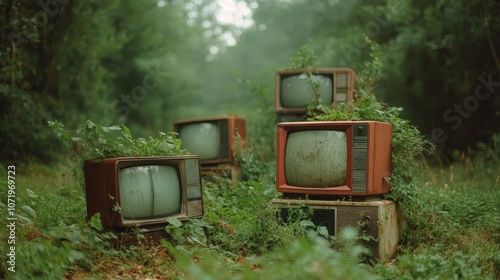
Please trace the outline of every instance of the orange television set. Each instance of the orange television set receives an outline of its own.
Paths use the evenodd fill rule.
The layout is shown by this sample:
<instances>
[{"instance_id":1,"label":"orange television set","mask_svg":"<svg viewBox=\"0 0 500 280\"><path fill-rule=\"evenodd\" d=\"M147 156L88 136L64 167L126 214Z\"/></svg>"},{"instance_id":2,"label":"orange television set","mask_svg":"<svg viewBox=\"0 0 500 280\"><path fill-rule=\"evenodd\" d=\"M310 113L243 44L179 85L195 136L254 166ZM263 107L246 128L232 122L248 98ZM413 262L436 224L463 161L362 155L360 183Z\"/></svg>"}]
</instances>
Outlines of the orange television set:
<instances>
[{"instance_id":1,"label":"orange television set","mask_svg":"<svg viewBox=\"0 0 500 280\"><path fill-rule=\"evenodd\" d=\"M370 196L381 195L389 192L390 186L388 179L391 175L391 165L392 125L388 123L372 121L320 121L316 122L285 122L277 124L276 153L276 177L277 191L287 194L331 196Z\"/></svg>"},{"instance_id":2,"label":"orange television set","mask_svg":"<svg viewBox=\"0 0 500 280\"><path fill-rule=\"evenodd\" d=\"M235 159L235 150L239 139L240 148L244 148L246 141L246 119L235 116L222 116L220 117L198 118L179 120L174 123L174 131L178 133L178 137L182 142L182 148L187 150L192 154L198 155L200 160L201 165L214 165L226 163L234 163Z\"/></svg>"},{"instance_id":3,"label":"orange television set","mask_svg":"<svg viewBox=\"0 0 500 280\"><path fill-rule=\"evenodd\" d=\"M164 230L168 218L176 218L180 220L186 220L194 218L201 218L203 214L202 188L199 161L197 156L191 155L184 155L180 156L154 157L132 157L110 158L98 160L87 160L84 164L85 188L88 220L96 214L100 214L100 218L104 228L117 232L125 232L135 228L147 230Z\"/></svg>"},{"instance_id":4,"label":"orange television set","mask_svg":"<svg viewBox=\"0 0 500 280\"><path fill-rule=\"evenodd\" d=\"M339 104L349 102L354 98L355 74L353 70L349 68L318 68L308 72L304 69L292 70L281 69L276 71L275 78L275 112L279 115L304 115L307 111L307 106L315 102L319 97L322 104L329 105L333 108Z\"/></svg>"}]
</instances>

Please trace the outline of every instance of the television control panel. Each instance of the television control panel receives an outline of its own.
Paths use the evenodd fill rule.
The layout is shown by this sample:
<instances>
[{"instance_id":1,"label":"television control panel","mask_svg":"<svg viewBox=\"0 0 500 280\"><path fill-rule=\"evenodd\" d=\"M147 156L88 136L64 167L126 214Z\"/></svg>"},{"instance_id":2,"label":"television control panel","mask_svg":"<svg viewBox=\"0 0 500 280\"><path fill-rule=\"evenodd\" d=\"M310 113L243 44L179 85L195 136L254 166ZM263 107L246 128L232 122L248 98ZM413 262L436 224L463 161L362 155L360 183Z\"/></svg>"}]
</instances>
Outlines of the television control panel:
<instances>
[{"instance_id":1,"label":"television control panel","mask_svg":"<svg viewBox=\"0 0 500 280\"><path fill-rule=\"evenodd\" d=\"M352 182L354 192L366 192L367 188L367 174L366 170L368 165L368 132L369 128L367 124L353 124L353 145L352 176L353 184Z\"/></svg>"}]
</instances>

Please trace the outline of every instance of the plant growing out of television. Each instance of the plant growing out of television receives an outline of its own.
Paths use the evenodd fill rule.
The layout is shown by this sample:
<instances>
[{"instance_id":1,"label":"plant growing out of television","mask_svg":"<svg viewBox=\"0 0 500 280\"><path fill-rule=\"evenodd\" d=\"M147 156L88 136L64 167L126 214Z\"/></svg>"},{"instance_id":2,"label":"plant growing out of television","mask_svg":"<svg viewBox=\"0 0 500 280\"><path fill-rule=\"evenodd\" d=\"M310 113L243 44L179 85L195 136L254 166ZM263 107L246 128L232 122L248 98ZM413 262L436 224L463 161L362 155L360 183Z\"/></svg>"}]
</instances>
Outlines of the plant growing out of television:
<instances>
[{"instance_id":1,"label":"plant growing out of television","mask_svg":"<svg viewBox=\"0 0 500 280\"><path fill-rule=\"evenodd\" d=\"M349 68L318 68L318 62L312 50L306 47L298 49L296 54L291 60L290 65L285 69L280 69L276 71L275 96L275 112L279 115L293 115L312 116L323 113L328 109L337 107L353 99L354 83L355 73Z\"/></svg>"},{"instance_id":2,"label":"plant growing out of television","mask_svg":"<svg viewBox=\"0 0 500 280\"><path fill-rule=\"evenodd\" d=\"M197 155L189 155L188 151L181 148L181 143L175 132L160 132L158 138L134 138L129 130L125 125L104 127L89 120L74 132L67 131L61 122L49 122L49 126L53 129L58 137L73 151L75 146L79 165L74 174L81 182L84 178L87 207L87 217L90 221L94 215L99 216L103 227L114 232L125 233L137 229L148 231L164 232L169 219L187 220L203 216L203 207L199 159ZM84 172L82 177L82 168Z\"/></svg>"},{"instance_id":3,"label":"plant growing out of television","mask_svg":"<svg viewBox=\"0 0 500 280\"><path fill-rule=\"evenodd\" d=\"M277 139L277 186L278 191L296 194L323 195L356 195L361 196L382 194L394 200L408 199L413 185L412 172L416 165L415 158L425 152L434 153L434 147L409 121L400 117L400 112L404 109L397 107L392 107L377 101L373 93L380 73L380 62L378 58L377 46L373 43L372 52L372 61L364 63L358 84L361 97L354 99L350 98L335 106L329 106L315 102L320 100L318 96L313 101L312 107L315 111L308 111L307 122L285 122L278 124ZM336 177L332 175L331 181L326 182L323 175L317 175L318 182L293 181L292 175L298 178L307 178L316 171L325 174L321 169L324 164L308 165L308 170L299 168L304 155L313 155L318 149L316 142L322 143L322 147L334 149L328 153L348 151L346 160L332 161L326 155L326 160L339 165L336 169L343 171ZM315 94L322 90L315 83L317 59L312 51L303 47L292 60L290 68L299 68L300 76L307 72L307 81ZM276 104L294 99L289 96L304 94L305 90L288 91L284 81L287 76L277 72L276 87ZM282 106L280 113L299 112L289 106ZM338 72L333 71L333 83L344 84L338 77ZM334 134L342 139L327 146L326 141L332 141ZM397 188L388 188L386 182L380 182L381 178ZM334 86L334 98L338 96L339 90ZM320 134L331 134L323 140ZM318 187L311 187L316 183ZM389 151L381 154L383 150ZM345 144L347 148L341 148ZM362 183L366 183L366 189Z\"/></svg>"},{"instance_id":4,"label":"plant growing out of television","mask_svg":"<svg viewBox=\"0 0 500 280\"><path fill-rule=\"evenodd\" d=\"M309 118L310 121L351 121L368 120L389 123L392 127L392 142L391 146L392 150L391 156L392 174L390 179L392 185L398 187L393 189L390 195L395 201L410 198L408 195L411 191L405 187L413 187L413 175L415 171L416 161L416 157L420 156L425 153L433 154L435 150L435 146L430 142L426 140L424 135L408 120L401 118L400 113L404 108L398 107L392 107L378 101L373 94L370 94L335 110L328 109L322 114Z\"/></svg>"},{"instance_id":5,"label":"plant growing out of television","mask_svg":"<svg viewBox=\"0 0 500 280\"><path fill-rule=\"evenodd\" d=\"M62 123L55 121L49 121L49 126L53 129L57 136L64 144L75 152L78 160L84 160L99 159L117 157L161 156L188 155L188 151L181 148L181 142L177 137L177 133L173 132L159 132L159 137L146 139L133 137L129 128L125 125L103 126L88 119L84 124L79 127L74 131L67 130Z\"/></svg>"},{"instance_id":6,"label":"plant growing out of television","mask_svg":"<svg viewBox=\"0 0 500 280\"><path fill-rule=\"evenodd\" d=\"M318 64L318 60L311 49L305 47L298 49L296 56L292 57L290 65L286 68L290 69L297 70L303 69L307 78L307 82L312 90L314 95L310 102L307 105L307 115L311 116L315 114L315 112L324 112L324 107L330 108L324 104L323 105L323 100L319 92L321 84L318 80L313 74Z\"/></svg>"}]
</instances>

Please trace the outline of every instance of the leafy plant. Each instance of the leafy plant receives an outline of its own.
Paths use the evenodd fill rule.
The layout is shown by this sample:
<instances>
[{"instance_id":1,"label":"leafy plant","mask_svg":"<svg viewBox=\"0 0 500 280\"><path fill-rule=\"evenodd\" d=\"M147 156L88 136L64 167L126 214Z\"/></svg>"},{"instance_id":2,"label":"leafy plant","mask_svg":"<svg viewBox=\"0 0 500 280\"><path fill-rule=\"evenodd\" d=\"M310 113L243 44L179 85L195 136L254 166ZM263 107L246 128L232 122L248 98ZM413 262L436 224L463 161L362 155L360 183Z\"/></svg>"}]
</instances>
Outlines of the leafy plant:
<instances>
[{"instance_id":1,"label":"leafy plant","mask_svg":"<svg viewBox=\"0 0 500 280\"><path fill-rule=\"evenodd\" d=\"M207 237L204 231L213 227L205 221L196 219L190 220L184 223L175 218L167 219L168 224L165 229L176 243L181 245L185 244L207 246Z\"/></svg>"},{"instance_id":2,"label":"leafy plant","mask_svg":"<svg viewBox=\"0 0 500 280\"><path fill-rule=\"evenodd\" d=\"M79 157L84 160L89 159L98 159L114 157L135 156L162 156L181 155L188 154L187 150L181 148L181 140L176 138L177 134L174 132L160 132L158 138L149 137L149 139L139 138L134 138L129 130L125 125L104 127L87 119L86 123L73 132L66 130L63 124L56 121L49 121L49 126L54 130L56 134L67 146L76 151Z\"/></svg>"},{"instance_id":3,"label":"leafy plant","mask_svg":"<svg viewBox=\"0 0 500 280\"><path fill-rule=\"evenodd\" d=\"M73 167L73 175L79 182L83 182L83 177L82 168L84 160L99 159L117 157L159 156L185 155L190 153L186 150L181 148L181 141L175 132L159 132L159 138L148 137L150 139L138 138L134 138L126 125L105 127L88 119L85 123L74 131L67 130L62 123L55 121L49 121L48 125L52 128L56 135L76 158L78 165Z\"/></svg>"},{"instance_id":4,"label":"leafy plant","mask_svg":"<svg viewBox=\"0 0 500 280\"><path fill-rule=\"evenodd\" d=\"M440 255L427 252L423 252L416 255L409 255L409 254L401 256L399 266L395 266L385 267L380 265L376 268L385 275L385 279L493 279L492 275L486 275L477 267L478 263L478 255L466 256L461 252L456 252L449 261Z\"/></svg>"},{"instance_id":5,"label":"leafy plant","mask_svg":"<svg viewBox=\"0 0 500 280\"><path fill-rule=\"evenodd\" d=\"M324 114L314 116L308 120L323 121L369 120L391 123L393 129L392 150L392 175L391 180L395 190L390 196L396 200L404 199L408 194L397 192L398 185L407 186L411 185L416 159L416 157L421 155L426 152L433 153L435 147L429 142L425 138L415 126L411 125L409 121L398 116L403 109L398 107L392 107L377 101L372 94L355 101L346 104L342 104L334 109L327 108ZM403 193L409 190L401 189Z\"/></svg>"},{"instance_id":6,"label":"leafy plant","mask_svg":"<svg viewBox=\"0 0 500 280\"><path fill-rule=\"evenodd\" d=\"M365 250L362 246L355 245L356 230L347 229L339 232L339 238L345 246L343 253L330 248L328 241L312 232L303 237L292 240L288 246L273 251L266 255L249 258L237 257L235 261L220 261L215 255L204 252L192 252L178 248L171 248L174 255L180 260L179 264L189 275L197 279L300 279L381 279L383 278L372 273L367 265L358 264L359 259ZM204 260L199 262L194 262L190 260L199 258Z\"/></svg>"},{"instance_id":7,"label":"leafy plant","mask_svg":"<svg viewBox=\"0 0 500 280\"><path fill-rule=\"evenodd\" d=\"M259 81L254 81L249 77L244 75L240 75L238 80L252 93L253 99L257 104L250 108L251 109L246 115L247 119L252 121L247 122L247 142L246 149L240 149L240 153L236 155L240 165L242 166L242 180L249 181L257 181L261 180L270 181L274 180L275 165L274 152L274 143L275 133L274 128L279 119L274 111L274 99L271 99L267 87Z\"/></svg>"},{"instance_id":8,"label":"leafy plant","mask_svg":"<svg viewBox=\"0 0 500 280\"><path fill-rule=\"evenodd\" d=\"M304 74L307 76L307 80L314 94L313 98L310 103L308 103L306 107L307 111L306 115L311 116L323 112L329 108L329 106L324 104L319 91L320 83L317 79L315 69L318 65L319 61L314 52L311 48L305 46L298 49L295 55L291 59L290 64L286 67L289 69L297 69L304 70Z\"/></svg>"},{"instance_id":9,"label":"leafy plant","mask_svg":"<svg viewBox=\"0 0 500 280\"><path fill-rule=\"evenodd\" d=\"M312 48L305 46L303 46L297 50L294 56L290 59L290 64L286 67L289 69L304 69L310 72L316 67L318 66L319 62L319 61Z\"/></svg>"},{"instance_id":10,"label":"leafy plant","mask_svg":"<svg viewBox=\"0 0 500 280\"><path fill-rule=\"evenodd\" d=\"M212 245L216 245L234 254L242 253L249 254L254 254L268 251L275 247L278 247L289 242L297 235L297 231L288 227L284 227L277 222L276 209L269 204L269 201L277 195L270 186L262 184L256 181L249 181L234 183L227 181L223 181L218 184L210 182L204 182L205 220L213 226L207 230L209 240Z\"/></svg>"},{"instance_id":11,"label":"leafy plant","mask_svg":"<svg viewBox=\"0 0 500 280\"><path fill-rule=\"evenodd\" d=\"M238 154L238 159L242 168L243 172L242 176L242 180L249 181L273 182L275 173L275 160L264 160L258 157L255 147L251 146L244 151Z\"/></svg>"}]
</instances>

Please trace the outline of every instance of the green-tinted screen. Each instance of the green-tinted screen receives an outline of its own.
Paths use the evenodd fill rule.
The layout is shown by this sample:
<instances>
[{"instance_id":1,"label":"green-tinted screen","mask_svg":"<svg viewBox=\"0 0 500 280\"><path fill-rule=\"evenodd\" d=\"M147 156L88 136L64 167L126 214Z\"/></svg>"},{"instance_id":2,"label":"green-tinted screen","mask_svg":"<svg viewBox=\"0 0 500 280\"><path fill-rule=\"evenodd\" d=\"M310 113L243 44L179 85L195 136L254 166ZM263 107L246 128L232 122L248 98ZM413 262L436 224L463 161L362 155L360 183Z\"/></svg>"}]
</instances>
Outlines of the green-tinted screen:
<instances>
[{"instance_id":1,"label":"green-tinted screen","mask_svg":"<svg viewBox=\"0 0 500 280\"><path fill-rule=\"evenodd\" d=\"M147 166L137 166L120 169L119 180L121 212L124 219L143 219L161 217L167 217L179 213L181 206L181 186L180 177L177 166L163 165L151 165Z\"/></svg>"},{"instance_id":2,"label":"green-tinted screen","mask_svg":"<svg viewBox=\"0 0 500 280\"><path fill-rule=\"evenodd\" d=\"M203 122L199 123L186 124L180 127L179 132L179 137L182 142L182 147L188 150L192 155L198 155L200 160L206 160L217 159L220 153L219 134L218 127L216 122Z\"/></svg>"},{"instance_id":3,"label":"green-tinted screen","mask_svg":"<svg viewBox=\"0 0 500 280\"><path fill-rule=\"evenodd\" d=\"M346 132L342 131L314 130L291 132L287 138L285 156L285 172L287 184L299 187L311 187L316 188L341 186L345 185L347 170L347 145Z\"/></svg>"},{"instance_id":4,"label":"green-tinted screen","mask_svg":"<svg viewBox=\"0 0 500 280\"><path fill-rule=\"evenodd\" d=\"M309 79L307 74L301 74L283 78L281 82L281 103L284 108L304 108L309 104L316 100L315 94L311 85L310 80L314 83L318 85L317 92L321 99L323 104L333 104L333 83L331 78L320 75L312 75L312 79Z\"/></svg>"}]
</instances>

